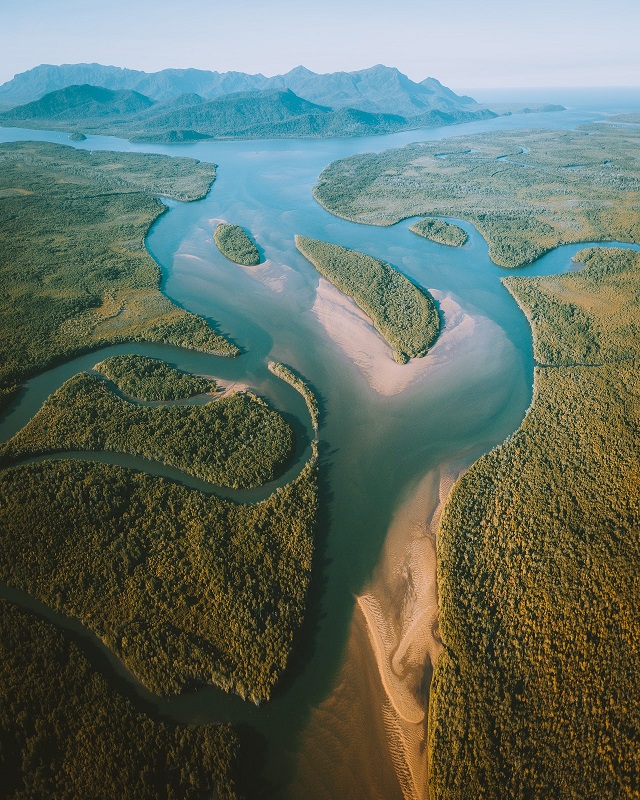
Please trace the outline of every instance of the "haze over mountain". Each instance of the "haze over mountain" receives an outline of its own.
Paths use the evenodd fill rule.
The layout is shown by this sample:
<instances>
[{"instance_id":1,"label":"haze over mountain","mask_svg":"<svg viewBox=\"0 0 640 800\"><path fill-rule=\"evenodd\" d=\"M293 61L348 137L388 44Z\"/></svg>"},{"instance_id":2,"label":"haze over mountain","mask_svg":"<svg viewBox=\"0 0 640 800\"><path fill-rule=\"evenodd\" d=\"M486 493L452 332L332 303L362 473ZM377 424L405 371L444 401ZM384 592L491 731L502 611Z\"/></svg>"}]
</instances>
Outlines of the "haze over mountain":
<instances>
[{"instance_id":1,"label":"haze over mountain","mask_svg":"<svg viewBox=\"0 0 640 800\"><path fill-rule=\"evenodd\" d=\"M169 142L213 138L333 137L381 134L407 129L439 126L496 116L469 97L460 97L432 77L416 84L396 69L378 65L366 70L318 75L303 67L273 78L241 73L221 73L190 69L147 73L95 64L54 66L42 65L22 74L0 87L0 104L14 106L0 115L1 125L115 135L139 141Z\"/></svg>"},{"instance_id":2,"label":"haze over mountain","mask_svg":"<svg viewBox=\"0 0 640 800\"><path fill-rule=\"evenodd\" d=\"M432 127L496 116L490 111L431 110L408 118L399 115L372 113L352 108L334 109L305 100L290 90L268 90L230 94L207 102L193 93L160 103L131 90L111 90L89 85L69 87L49 93L39 100L0 113L0 125L114 135L138 141L169 142L211 138L248 138L325 137L371 135L422 127Z\"/></svg>"},{"instance_id":3,"label":"haze over mountain","mask_svg":"<svg viewBox=\"0 0 640 800\"><path fill-rule=\"evenodd\" d=\"M153 100L135 91L128 90L116 91L95 86L80 86L74 85L46 94L43 98L19 107L18 119L25 120L49 119L62 122L67 121L75 122L83 117L92 120L137 114L155 105ZM16 115L10 110L5 116L9 119Z\"/></svg>"},{"instance_id":4,"label":"haze over mountain","mask_svg":"<svg viewBox=\"0 0 640 800\"><path fill-rule=\"evenodd\" d=\"M436 109L441 111L472 110L478 106L472 98L459 96L432 77L418 84L396 69L380 65L359 71L318 74L300 66L283 75L268 77L237 72L223 73L193 69L168 69L153 73L96 64L41 65L18 75L0 87L0 105L5 108L29 103L51 92L73 85L87 84L113 90L135 91L157 101L167 101L180 95L195 93L208 100L234 93L278 89L291 89L295 94L312 102L335 109L348 107L375 113L393 114L408 117Z\"/></svg>"}]
</instances>

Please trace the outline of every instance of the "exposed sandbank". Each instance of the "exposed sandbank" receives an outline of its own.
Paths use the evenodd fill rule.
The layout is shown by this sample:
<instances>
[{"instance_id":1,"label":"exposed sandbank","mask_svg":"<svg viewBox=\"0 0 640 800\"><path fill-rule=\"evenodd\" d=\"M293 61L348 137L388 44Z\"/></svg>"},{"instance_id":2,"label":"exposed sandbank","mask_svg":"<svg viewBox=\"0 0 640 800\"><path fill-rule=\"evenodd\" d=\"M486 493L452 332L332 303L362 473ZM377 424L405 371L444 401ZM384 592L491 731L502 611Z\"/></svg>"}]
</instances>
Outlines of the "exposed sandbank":
<instances>
[{"instance_id":1,"label":"exposed sandbank","mask_svg":"<svg viewBox=\"0 0 640 800\"><path fill-rule=\"evenodd\" d=\"M388 396L398 394L417 382L432 374L450 361L454 348L459 348L462 342L480 336L487 336L494 323L484 316L473 316L462 308L451 294L445 294L436 290L429 290L439 305L444 321L442 332L426 356L410 360L407 364L399 364L393 360L391 349L375 329L371 321L351 299L347 297L321 276L315 301L311 310L328 335L358 367L371 387L381 395Z\"/></svg>"},{"instance_id":2,"label":"exposed sandbank","mask_svg":"<svg viewBox=\"0 0 640 800\"><path fill-rule=\"evenodd\" d=\"M222 385L217 378L211 378L216 381L217 388L213 395L214 399L218 400L228 395L243 392L250 391L251 387L247 383L240 381L236 381L226 382ZM202 376L206 378L210 376Z\"/></svg>"},{"instance_id":3,"label":"exposed sandbank","mask_svg":"<svg viewBox=\"0 0 640 800\"><path fill-rule=\"evenodd\" d=\"M294 789L294 796L301 798L349 797L355 800L375 798L415 800L428 798L427 731L427 712L431 674L442 647L438 631L438 596L436 578L436 533L444 503L463 465L445 464L429 473L411 493L397 511L392 521L379 564L371 581L356 603L344 662L334 691L314 712L305 733Z\"/></svg>"},{"instance_id":4,"label":"exposed sandbank","mask_svg":"<svg viewBox=\"0 0 640 800\"><path fill-rule=\"evenodd\" d=\"M285 264L277 264L271 259L266 258L257 265L249 266L235 263L235 266L244 271L248 275L268 287L273 291L278 293L283 291L288 279L296 273L293 269ZM227 221L220 218L211 218L209 222L214 230L219 223L228 224Z\"/></svg>"}]
</instances>

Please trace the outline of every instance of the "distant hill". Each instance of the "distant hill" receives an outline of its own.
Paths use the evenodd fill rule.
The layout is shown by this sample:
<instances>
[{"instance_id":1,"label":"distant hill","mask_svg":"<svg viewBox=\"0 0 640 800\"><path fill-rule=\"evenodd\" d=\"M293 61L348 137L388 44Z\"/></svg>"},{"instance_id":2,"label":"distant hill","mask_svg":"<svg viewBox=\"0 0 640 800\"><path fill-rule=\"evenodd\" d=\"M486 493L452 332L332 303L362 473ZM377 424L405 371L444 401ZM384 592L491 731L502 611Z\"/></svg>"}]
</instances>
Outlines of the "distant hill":
<instances>
[{"instance_id":1,"label":"distant hill","mask_svg":"<svg viewBox=\"0 0 640 800\"><path fill-rule=\"evenodd\" d=\"M408 117L393 114L373 113L353 108L332 108L306 100L289 89L272 89L231 94L212 100L206 100L194 93L183 94L165 102L157 102L132 90L113 90L84 85L54 91L37 100L0 114L0 125L69 130L113 135L146 142L179 142L213 138L337 137L380 134L420 127L431 127L496 116L488 110L459 110L450 105L447 111L433 109Z\"/></svg>"},{"instance_id":2,"label":"distant hill","mask_svg":"<svg viewBox=\"0 0 640 800\"><path fill-rule=\"evenodd\" d=\"M349 107L373 113L393 114L410 117L435 109L445 111L462 110L465 105L476 103L470 98L460 98L437 81L430 79L423 83L415 83L397 69L378 65L371 68L354 72L339 72L328 74L316 74L300 66L285 75L272 79L291 89L299 95L319 104L327 105L335 109Z\"/></svg>"},{"instance_id":3,"label":"distant hill","mask_svg":"<svg viewBox=\"0 0 640 800\"><path fill-rule=\"evenodd\" d=\"M122 90L111 90L86 84L70 86L47 94L42 98L9 111L1 115L5 122L13 119L54 122L74 122L86 120L96 121L118 117L129 117L148 109L155 104L151 99L134 91Z\"/></svg>"},{"instance_id":4,"label":"distant hill","mask_svg":"<svg viewBox=\"0 0 640 800\"><path fill-rule=\"evenodd\" d=\"M230 94L271 90L291 90L300 97L317 104L337 109L349 107L373 113L394 114L407 118L432 110L451 112L459 110L472 110L476 104L472 98L460 97L431 77L418 84L396 69L380 65L359 71L318 74L300 66L283 75L271 77L235 72L222 73L195 69L168 69L153 73L96 64L42 65L18 75L0 87L0 106L7 108L32 102L51 92L71 86L88 84L113 90L135 91L159 102L170 101L181 95L197 94L209 101Z\"/></svg>"},{"instance_id":5,"label":"distant hill","mask_svg":"<svg viewBox=\"0 0 640 800\"><path fill-rule=\"evenodd\" d=\"M192 129L207 134L220 136L233 135L259 125L274 124L294 119L306 114L315 113L325 114L332 111L327 107L320 106L305 100L289 90L268 90L260 92L250 92L233 94L211 101L205 101L197 104L179 107L165 111L165 106L156 106L129 123L134 127L139 120L143 124L143 128L150 127L157 131L169 128L180 129Z\"/></svg>"}]
</instances>

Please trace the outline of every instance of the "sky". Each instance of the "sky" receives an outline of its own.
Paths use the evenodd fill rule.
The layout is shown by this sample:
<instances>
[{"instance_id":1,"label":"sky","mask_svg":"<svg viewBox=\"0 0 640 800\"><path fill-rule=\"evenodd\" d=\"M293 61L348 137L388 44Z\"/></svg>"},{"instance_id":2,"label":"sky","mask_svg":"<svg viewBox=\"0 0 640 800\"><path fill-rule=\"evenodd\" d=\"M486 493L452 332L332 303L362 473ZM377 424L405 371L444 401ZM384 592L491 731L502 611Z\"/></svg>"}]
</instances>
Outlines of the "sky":
<instances>
[{"instance_id":1,"label":"sky","mask_svg":"<svg viewBox=\"0 0 640 800\"><path fill-rule=\"evenodd\" d=\"M525 4L507 0L299 0L106 0L0 0L0 84L39 64L94 62L151 71L172 67L281 74L302 63L315 72L362 69L380 63L396 67L416 81L432 75L455 90L470 87L640 86L640 2L634 0L534 0Z\"/></svg>"}]
</instances>

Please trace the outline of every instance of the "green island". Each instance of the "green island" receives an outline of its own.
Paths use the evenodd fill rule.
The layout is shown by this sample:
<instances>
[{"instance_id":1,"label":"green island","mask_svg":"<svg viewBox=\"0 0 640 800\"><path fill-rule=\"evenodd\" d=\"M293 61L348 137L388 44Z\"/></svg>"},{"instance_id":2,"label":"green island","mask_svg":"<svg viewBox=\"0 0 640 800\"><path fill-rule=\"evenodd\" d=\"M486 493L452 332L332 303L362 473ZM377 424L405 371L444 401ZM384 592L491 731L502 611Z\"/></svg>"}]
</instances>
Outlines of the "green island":
<instances>
[{"instance_id":1,"label":"green island","mask_svg":"<svg viewBox=\"0 0 640 800\"><path fill-rule=\"evenodd\" d=\"M260 262L260 254L254 242L247 232L241 226L224 223L221 223L216 226L214 233L214 239L217 246L221 253L227 258L237 264L245 266L257 266Z\"/></svg>"},{"instance_id":2,"label":"green island","mask_svg":"<svg viewBox=\"0 0 640 800\"><path fill-rule=\"evenodd\" d=\"M634 797L640 772L640 707L636 701L640 640L638 601L640 566L640 435L640 338L640 254L630 250L590 248L575 257L586 265L582 272L537 278L509 277L503 281L532 323L537 361L533 402L519 430L469 469L456 484L446 506L438 537L438 578L440 597L440 627L444 648L435 669L430 698L429 745L432 796L437 800L467 800L473 796L496 800L508 797L563 798Z\"/></svg>"},{"instance_id":3,"label":"green island","mask_svg":"<svg viewBox=\"0 0 640 800\"><path fill-rule=\"evenodd\" d=\"M96 376L79 372L51 395L27 425L0 449L3 461L45 453L72 451L117 451L158 461L218 485L235 488L248 488L261 485L276 477L293 450L294 437L291 428L278 412L271 410L263 400L250 393L236 392L201 405L141 406L118 397Z\"/></svg>"},{"instance_id":4,"label":"green island","mask_svg":"<svg viewBox=\"0 0 640 800\"><path fill-rule=\"evenodd\" d=\"M408 278L386 263L367 255L333 244L298 235L295 238L296 247L327 280L352 299L371 319L375 328L392 348L394 359L400 363L406 363L409 359L424 356L437 338L440 328L439 314L431 295L411 282Z\"/></svg>"},{"instance_id":5,"label":"green island","mask_svg":"<svg viewBox=\"0 0 640 800\"><path fill-rule=\"evenodd\" d=\"M163 195L183 201L204 197L215 177L215 166L188 159L142 154L79 151L67 146L38 142L0 144L0 405L5 404L13 392L29 376L80 353L107 344L129 341L161 342L233 356L240 351L216 332L202 319L177 307L159 291L160 269L145 249L144 239L153 221L166 209L156 195Z\"/></svg>"},{"instance_id":6,"label":"green island","mask_svg":"<svg viewBox=\"0 0 640 800\"><path fill-rule=\"evenodd\" d=\"M318 435L320 417L318 403L317 399L313 391L305 380L288 366L278 362L268 362L268 369L275 375L288 383L301 394L307 406L316 438Z\"/></svg>"},{"instance_id":7,"label":"green island","mask_svg":"<svg viewBox=\"0 0 640 800\"><path fill-rule=\"evenodd\" d=\"M415 233L437 243L456 247L460 247L464 245L468 238L467 233L460 227L452 223L442 220L431 218L425 218L413 224L408 229Z\"/></svg>"},{"instance_id":8,"label":"green island","mask_svg":"<svg viewBox=\"0 0 640 800\"><path fill-rule=\"evenodd\" d=\"M236 775L239 771L237 735L229 726L185 726L155 720L135 708L131 702L118 694L92 667L79 648L49 624L0 599L0 762L2 773L2 796L8 798L40 797L101 798L107 800L208 799L231 800L239 796Z\"/></svg>"},{"instance_id":9,"label":"green island","mask_svg":"<svg viewBox=\"0 0 640 800\"><path fill-rule=\"evenodd\" d=\"M93 369L116 385L118 389L128 396L142 401L168 401L186 399L203 393L213 394L216 390L215 381L189 374L174 368L160 360L134 354L125 354L108 358L95 365Z\"/></svg>"},{"instance_id":10,"label":"green island","mask_svg":"<svg viewBox=\"0 0 640 800\"><path fill-rule=\"evenodd\" d=\"M161 478L110 465L62 460L16 466L0 472L0 579L30 594L56 610L80 620L96 634L151 691L166 696L200 684L213 684L258 703L267 700L288 661L295 633L301 625L310 576L317 502L317 469L315 454L294 480L258 504L239 504L204 494Z\"/></svg>"},{"instance_id":11,"label":"green island","mask_svg":"<svg viewBox=\"0 0 640 800\"><path fill-rule=\"evenodd\" d=\"M94 75L96 86L84 70L81 77L64 77L65 86L41 96L42 78L37 79L38 85L30 100L10 109L0 108L0 126L73 131L122 137L138 142L193 142L211 139L253 139L337 137L371 135L495 118L495 113L455 94L434 80L427 88L414 83L395 70L383 67L352 75L352 91L358 84L369 97L366 101L358 89L350 92L344 81L351 82L345 73L314 77L324 83L324 89L317 85L312 93L322 104L306 99L280 83L281 79L261 89L254 84L255 77L234 73L230 81L236 88L221 89L220 75L202 76L209 90L197 79L197 91L187 91L165 75L145 76L144 94L129 88L109 89L102 85L104 73ZM358 107L364 101L367 109Z\"/></svg>"},{"instance_id":12,"label":"green island","mask_svg":"<svg viewBox=\"0 0 640 800\"><path fill-rule=\"evenodd\" d=\"M488 243L490 258L499 266L518 267L533 262L542 254L562 244L590 241L621 241L640 244L640 161L636 158L640 143L640 130L610 125L591 125L575 131L532 131L487 133L450 139L444 154L440 142L425 142L383 152L351 156L330 164L321 174L313 195L329 212L356 222L388 226L413 216L457 217L471 221Z\"/></svg>"}]
</instances>

